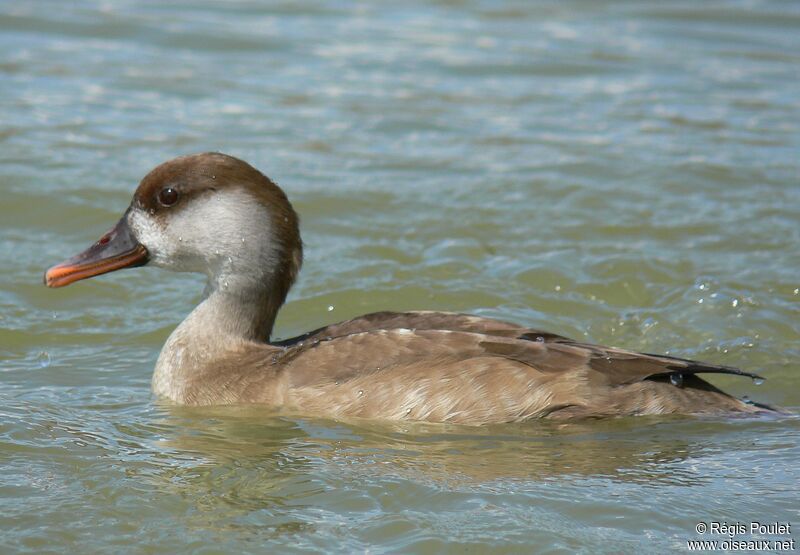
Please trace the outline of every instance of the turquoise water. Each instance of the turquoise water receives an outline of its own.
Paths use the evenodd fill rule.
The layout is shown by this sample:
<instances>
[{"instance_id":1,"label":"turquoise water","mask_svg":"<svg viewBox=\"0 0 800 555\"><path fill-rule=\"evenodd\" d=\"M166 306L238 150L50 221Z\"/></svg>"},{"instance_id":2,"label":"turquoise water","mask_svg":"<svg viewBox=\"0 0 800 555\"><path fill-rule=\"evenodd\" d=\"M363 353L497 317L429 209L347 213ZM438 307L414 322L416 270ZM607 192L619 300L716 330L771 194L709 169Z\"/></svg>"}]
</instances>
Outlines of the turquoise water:
<instances>
[{"instance_id":1,"label":"turquoise water","mask_svg":"<svg viewBox=\"0 0 800 555\"><path fill-rule=\"evenodd\" d=\"M276 327L281 338L373 310L451 309L508 319L575 338L733 365L764 374L766 384L720 377L713 382L738 395L800 411L800 4L792 2L540 2L271 3L243 2L0 2L0 260L0 552L199 552L631 553L687 551L686 539L727 539L694 531L698 522L793 522L800 526L800 420L786 419L626 419L566 424L537 423L479 428L279 418L256 408L182 409L155 401L149 391L150 375L163 340L200 298L202 279L144 267L50 291L41 286L42 270L87 246L119 218L140 178L157 163L182 154L215 149L246 159L280 183L301 214L307 262Z\"/></svg>"}]
</instances>

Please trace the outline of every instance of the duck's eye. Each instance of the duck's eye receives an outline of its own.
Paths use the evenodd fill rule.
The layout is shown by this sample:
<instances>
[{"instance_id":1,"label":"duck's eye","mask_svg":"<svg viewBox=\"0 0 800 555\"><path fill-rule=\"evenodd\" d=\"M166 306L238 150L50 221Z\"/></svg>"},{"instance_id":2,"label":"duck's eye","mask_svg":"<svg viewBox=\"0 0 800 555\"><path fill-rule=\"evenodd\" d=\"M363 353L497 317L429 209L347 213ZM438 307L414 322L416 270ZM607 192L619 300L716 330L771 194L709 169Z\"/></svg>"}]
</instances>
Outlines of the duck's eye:
<instances>
[{"instance_id":1,"label":"duck's eye","mask_svg":"<svg viewBox=\"0 0 800 555\"><path fill-rule=\"evenodd\" d=\"M159 192L158 199L160 203L164 206L168 207L173 205L177 202L179 194L174 188L168 187L163 189Z\"/></svg>"}]
</instances>

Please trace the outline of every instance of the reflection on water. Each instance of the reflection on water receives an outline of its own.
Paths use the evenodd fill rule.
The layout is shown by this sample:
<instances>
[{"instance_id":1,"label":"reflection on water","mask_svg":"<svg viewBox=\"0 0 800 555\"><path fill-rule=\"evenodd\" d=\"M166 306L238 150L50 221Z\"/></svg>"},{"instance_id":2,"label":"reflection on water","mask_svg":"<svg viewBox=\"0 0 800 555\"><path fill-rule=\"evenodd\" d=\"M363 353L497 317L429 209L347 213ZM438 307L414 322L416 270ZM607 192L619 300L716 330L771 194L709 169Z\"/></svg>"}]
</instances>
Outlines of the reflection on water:
<instances>
[{"instance_id":1,"label":"reflection on water","mask_svg":"<svg viewBox=\"0 0 800 555\"><path fill-rule=\"evenodd\" d=\"M746 511L792 519L791 498L780 508L796 466L798 419L742 419L632 418L576 423L539 422L485 427L357 421L353 422L314 420L267 414L254 407L184 408L146 402L89 404L80 399L31 414L22 403L5 394L0 462L8 471L2 492L11 505L22 499L33 518L48 525L31 530L8 516L2 517L5 528L36 544L54 536L91 543L92 535L113 532L118 546L134 542L151 549L216 541L227 549L255 542L262 547L299 543L297 549L321 548L334 537L346 549L363 549L377 541L398 550L435 551L449 541L503 542L574 546L591 545L597 528L609 531L616 547L631 548L644 527L658 545L668 546L673 536L688 533L691 519L714 512L735 519L737 498L757 490L763 495L748 498ZM103 507L103 512L77 512L83 507ZM101 392L79 393L99 400Z\"/></svg>"},{"instance_id":2,"label":"reflection on water","mask_svg":"<svg viewBox=\"0 0 800 555\"><path fill-rule=\"evenodd\" d=\"M315 2L112 2L0 2L0 260L0 552L375 552L671 552L683 550L698 520L798 521L798 419L630 419L562 424L545 422L483 428L314 420L241 408L188 410L163 405L150 399L149 378L163 340L199 298L202 279L143 268L48 292L41 286L42 269L92 242L119 217L141 175L165 159L188 152L221 150L250 161L284 186L300 213L307 256L302 275L277 325L283 338L375 309L444 309L500 317L576 338L744 367L768 378L762 386L720 376L714 383L740 396L797 410L800 349L800 196L798 192L800 4L789 2L464 1L387 3Z\"/></svg>"},{"instance_id":3,"label":"reflection on water","mask_svg":"<svg viewBox=\"0 0 800 555\"><path fill-rule=\"evenodd\" d=\"M438 537L455 511L480 511L487 518L519 517L516 511L527 511L538 527L527 540L570 536L576 518L604 527L623 517L650 526L654 523L641 519L641 508L670 502L685 510L698 510L711 502L703 496L733 479L762 487L778 477L737 459L735 452L744 436L751 439L786 433L787 426L797 433L797 421L769 419L715 420L635 418L579 423L542 422L481 428L431 424L321 421L266 415L252 408L187 409L163 405L146 431L130 434L150 463L130 477L191 507L190 529L198 533L235 531L246 536L280 542L296 536L327 537L334 528L343 531L356 544L375 533L393 544L425 549L426 538ZM772 456L771 469L782 468L773 444L753 445L749 456L761 451ZM432 520L421 534L415 524L419 513ZM574 504L580 499L587 503L583 509ZM564 522L550 520L560 512Z\"/></svg>"},{"instance_id":4,"label":"reflection on water","mask_svg":"<svg viewBox=\"0 0 800 555\"><path fill-rule=\"evenodd\" d=\"M706 421L684 418L633 418L571 423L534 422L523 424L476 427L437 424L358 421L348 423L265 416L259 408L230 407L213 409L167 407L163 423L172 433L158 440L158 450L174 450L175 454L204 466L236 464L237 468L280 468L285 471L310 472L309 465L337 465L356 466L361 473L454 483L475 484L500 480L554 479L586 476L621 481L691 485L702 484L702 474L681 462L715 451L706 444L709 433L736 433L734 429L743 427L755 434L759 428L781 427L783 420L767 418L748 422Z\"/></svg>"}]
</instances>

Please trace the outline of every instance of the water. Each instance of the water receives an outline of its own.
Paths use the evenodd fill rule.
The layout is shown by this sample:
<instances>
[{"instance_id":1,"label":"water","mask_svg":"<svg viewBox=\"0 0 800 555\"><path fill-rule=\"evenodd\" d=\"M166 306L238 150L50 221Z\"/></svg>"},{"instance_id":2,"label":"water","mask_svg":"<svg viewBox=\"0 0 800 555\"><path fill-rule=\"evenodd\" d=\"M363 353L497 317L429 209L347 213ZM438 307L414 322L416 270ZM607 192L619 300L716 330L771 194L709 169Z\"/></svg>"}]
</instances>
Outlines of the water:
<instances>
[{"instance_id":1,"label":"water","mask_svg":"<svg viewBox=\"0 0 800 555\"><path fill-rule=\"evenodd\" d=\"M178 154L217 149L251 161L283 186L301 214L307 263L276 328L282 337L369 311L388 309L448 309L502 317L572 337L739 366L765 375L764 385L724 376L712 381L735 394L800 410L800 73L800 4L792 2L485 2L321 3L193 2L1 2L0 7L0 188L0 552L268 552L684 552L698 522L792 522L799 527L800 423L797 419L633 419L565 424L541 423L486 428L341 422L277 417L259 409L180 409L152 400L149 376L164 338L200 297L202 279L140 268L50 291L40 285L43 269L89 245L117 220L139 179L154 165Z\"/></svg>"}]
</instances>

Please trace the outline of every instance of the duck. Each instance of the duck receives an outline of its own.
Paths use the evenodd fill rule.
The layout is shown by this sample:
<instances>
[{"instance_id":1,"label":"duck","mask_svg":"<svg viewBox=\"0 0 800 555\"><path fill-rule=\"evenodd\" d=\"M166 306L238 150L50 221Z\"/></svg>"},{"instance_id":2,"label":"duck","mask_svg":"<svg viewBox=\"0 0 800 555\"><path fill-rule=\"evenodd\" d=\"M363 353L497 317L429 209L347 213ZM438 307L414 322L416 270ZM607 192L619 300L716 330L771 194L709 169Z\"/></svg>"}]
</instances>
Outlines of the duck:
<instances>
[{"instance_id":1,"label":"duck","mask_svg":"<svg viewBox=\"0 0 800 555\"><path fill-rule=\"evenodd\" d=\"M478 425L517 422L544 418L557 420L647 415L749 415L773 412L769 406L740 400L711 385L700 374L730 374L762 381L761 376L732 367L591 344L505 321L466 314L433 311L377 312L329 325L287 340L271 341L275 319L299 273L304 258L298 216L284 191L263 173L245 161L226 154L207 152L174 158L156 167L142 179L119 222L86 250L46 270L44 284L53 289L117 270L145 266L205 274L208 280L202 300L170 334L156 362L152 380L153 394L179 405L200 406L258 404L283 413L339 419L359 418Z\"/></svg>"}]
</instances>

